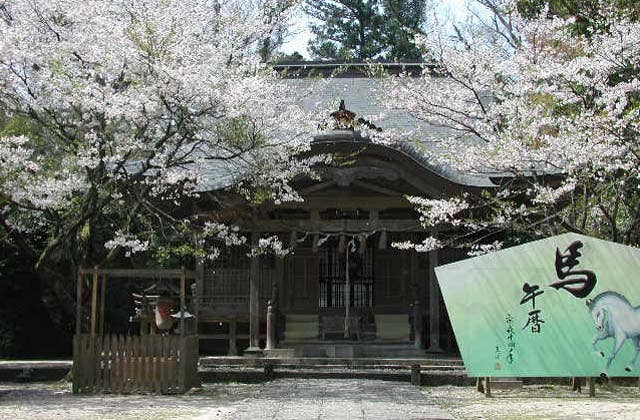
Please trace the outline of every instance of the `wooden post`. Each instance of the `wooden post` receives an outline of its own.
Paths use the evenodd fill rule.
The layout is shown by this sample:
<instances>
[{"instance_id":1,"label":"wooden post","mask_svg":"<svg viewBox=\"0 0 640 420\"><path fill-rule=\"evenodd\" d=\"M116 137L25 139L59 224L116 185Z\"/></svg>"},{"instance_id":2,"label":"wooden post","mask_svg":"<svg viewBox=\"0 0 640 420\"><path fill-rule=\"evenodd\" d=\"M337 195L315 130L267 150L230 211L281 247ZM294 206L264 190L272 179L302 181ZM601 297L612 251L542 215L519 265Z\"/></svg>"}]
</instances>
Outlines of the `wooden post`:
<instances>
[{"instance_id":1,"label":"wooden post","mask_svg":"<svg viewBox=\"0 0 640 420\"><path fill-rule=\"evenodd\" d=\"M236 356L238 355L237 346L237 322L238 321L234 320L229 322L229 346L228 355L231 356Z\"/></svg>"},{"instance_id":2,"label":"wooden post","mask_svg":"<svg viewBox=\"0 0 640 420\"><path fill-rule=\"evenodd\" d=\"M280 291L283 284L284 286L284 262L283 258L276 258L275 265L275 277L272 283L272 289L271 302L273 307L274 319L274 346L278 347L282 331L280 310L281 306Z\"/></svg>"},{"instance_id":3,"label":"wooden post","mask_svg":"<svg viewBox=\"0 0 640 420\"><path fill-rule=\"evenodd\" d=\"M180 276L180 333L181 337L185 337L185 324L186 302L186 273L184 267L182 267L182 272Z\"/></svg>"},{"instance_id":4,"label":"wooden post","mask_svg":"<svg viewBox=\"0 0 640 420\"><path fill-rule=\"evenodd\" d=\"M107 280L107 275L102 276L100 295L100 305L99 328L99 334L102 335L104 334L104 329L105 307L105 300Z\"/></svg>"},{"instance_id":5,"label":"wooden post","mask_svg":"<svg viewBox=\"0 0 640 420\"><path fill-rule=\"evenodd\" d=\"M481 393L484 393L484 389L483 382L481 377L477 377L476 380L476 390Z\"/></svg>"},{"instance_id":6,"label":"wooden post","mask_svg":"<svg viewBox=\"0 0 640 420\"><path fill-rule=\"evenodd\" d=\"M489 377L485 377L484 380L485 396L487 397L491 397L491 378Z\"/></svg>"},{"instance_id":7,"label":"wooden post","mask_svg":"<svg viewBox=\"0 0 640 420\"><path fill-rule=\"evenodd\" d=\"M187 376L188 362L186 341L181 331L181 337L179 341L180 362L178 368L178 392L183 393L188 390L186 376ZM184 319L183 315L180 319ZM182 322L181 324L181 330L182 328Z\"/></svg>"},{"instance_id":8,"label":"wooden post","mask_svg":"<svg viewBox=\"0 0 640 420\"><path fill-rule=\"evenodd\" d=\"M82 370L80 367L81 360L80 356L81 352L80 337L77 327L76 328L76 334L73 338L73 353L72 376L72 393L77 395L80 391L80 377ZM78 272L78 278L80 275Z\"/></svg>"},{"instance_id":9,"label":"wooden post","mask_svg":"<svg viewBox=\"0 0 640 420\"><path fill-rule=\"evenodd\" d=\"M97 265L94 269L92 288L91 312L90 333L92 337L95 336L96 328L97 304L97 299L98 277L98 270Z\"/></svg>"},{"instance_id":10,"label":"wooden post","mask_svg":"<svg viewBox=\"0 0 640 420\"><path fill-rule=\"evenodd\" d=\"M81 269L79 269L77 274L76 301L76 335L80 335L82 331L81 325L82 323L82 304L83 280L83 276L81 273Z\"/></svg>"},{"instance_id":11,"label":"wooden post","mask_svg":"<svg viewBox=\"0 0 640 420\"><path fill-rule=\"evenodd\" d=\"M272 284L272 295L271 299L277 313L281 306L280 292L284 286L285 282L284 275L285 257L278 257L275 261L275 280ZM285 302L284 305L286 305L286 298L283 302Z\"/></svg>"},{"instance_id":12,"label":"wooden post","mask_svg":"<svg viewBox=\"0 0 640 420\"><path fill-rule=\"evenodd\" d=\"M419 300L414 301L413 309L414 331L414 345L416 349L423 349L423 322L422 311L421 306Z\"/></svg>"},{"instance_id":13,"label":"wooden post","mask_svg":"<svg viewBox=\"0 0 640 420\"><path fill-rule=\"evenodd\" d=\"M344 333L344 338L350 338L350 301L351 297L350 290L349 260L349 255L350 241L346 244L345 251L345 293L344 297L345 301L345 310Z\"/></svg>"},{"instance_id":14,"label":"wooden post","mask_svg":"<svg viewBox=\"0 0 640 420\"><path fill-rule=\"evenodd\" d=\"M267 317L267 331L266 346L266 350L271 350L275 348L275 334L274 315L272 306L271 301L268 302Z\"/></svg>"},{"instance_id":15,"label":"wooden post","mask_svg":"<svg viewBox=\"0 0 640 420\"><path fill-rule=\"evenodd\" d=\"M595 397L596 394L595 389L595 382L593 377L587 377L587 385L589 389L589 397Z\"/></svg>"},{"instance_id":16,"label":"wooden post","mask_svg":"<svg viewBox=\"0 0 640 420\"><path fill-rule=\"evenodd\" d=\"M204 275L205 265L204 258L198 257L196 260L196 269L195 292L193 297L194 301L194 313L195 317L194 322L194 330L195 334L199 334L199 322L200 310L202 302L202 293L204 289ZM198 250L203 248L203 240L197 236L195 240Z\"/></svg>"},{"instance_id":17,"label":"wooden post","mask_svg":"<svg viewBox=\"0 0 640 420\"><path fill-rule=\"evenodd\" d=\"M421 384L421 370L420 365L412 365L411 368L411 384L413 385L420 386Z\"/></svg>"},{"instance_id":18,"label":"wooden post","mask_svg":"<svg viewBox=\"0 0 640 420\"><path fill-rule=\"evenodd\" d=\"M435 274L435 267L439 265L437 249L433 251L429 252L429 314L429 352L441 352L443 351L440 345L440 293Z\"/></svg>"},{"instance_id":19,"label":"wooden post","mask_svg":"<svg viewBox=\"0 0 640 420\"><path fill-rule=\"evenodd\" d=\"M260 277L259 256L253 256L250 260L250 276L249 311L250 324L249 339L249 351L260 351L259 342L260 320L259 308L260 306ZM259 238L257 232L252 232L251 239L251 243L254 251L257 247Z\"/></svg>"},{"instance_id":20,"label":"wooden post","mask_svg":"<svg viewBox=\"0 0 640 420\"><path fill-rule=\"evenodd\" d=\"M578 377L572 377L572 391L576 392L581 393L582 389L581 384L582 386L582 378Z\"/></svg>"},{"instance_id":21,"label":"wooden post","mask_svg":"<svg viewBox=\"0 0 640 420\"><path fill-rule=\"evenodd\" d=\"M274 376L274 365L270 364L266 364L264 367L265 378L270 379Z\"/></svg>"}]
</instances>

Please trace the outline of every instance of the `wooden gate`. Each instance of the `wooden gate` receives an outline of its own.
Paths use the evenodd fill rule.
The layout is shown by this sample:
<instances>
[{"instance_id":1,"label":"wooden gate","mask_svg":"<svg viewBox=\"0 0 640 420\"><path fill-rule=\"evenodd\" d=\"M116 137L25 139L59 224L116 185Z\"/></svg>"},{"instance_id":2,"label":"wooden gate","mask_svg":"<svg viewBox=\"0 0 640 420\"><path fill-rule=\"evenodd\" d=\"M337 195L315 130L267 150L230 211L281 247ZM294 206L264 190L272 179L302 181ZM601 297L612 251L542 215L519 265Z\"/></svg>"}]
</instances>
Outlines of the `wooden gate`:
<instances>
[{"instance_id":1,"label":"wooden gate","mask_svg":"<svg viewBox=\"0 0 640 420\"><path fill-rule=\"evenodd\" d=\"M180 294L179 314L187 314L187 281L197 279L196 273L184 270L150 270L100 269L96 267L92 269L79 268L77 277L76 306L76 333L74 337L73 360L73 393L107 392L120 393L184 393L192 387L198 386L197 367L199 359L198 335L186 335L186 316L180 316L179 330L181 335L156 335L126 336L104 334L105 298L107 279L129 278L138 279L172 279L178 283ZM83 333L83 285L85 276L91 276L90 313L88 319L89 333ZM197 317L193 330L197 332Z\"/></svg>"},{"instance_id":2,"label":"wooden gate","mask_svg":"<svg viewBox=\"0 0 640 420\"><path fill-rule=\"evenodd\" d=\"M199 353L197 335L184 336L160 335L128 336L82 334L74 336L73 393L111 392L116 393L155 393L159 394L182 393L199 384L197 373Z\"/></svg>"}]
</instances>

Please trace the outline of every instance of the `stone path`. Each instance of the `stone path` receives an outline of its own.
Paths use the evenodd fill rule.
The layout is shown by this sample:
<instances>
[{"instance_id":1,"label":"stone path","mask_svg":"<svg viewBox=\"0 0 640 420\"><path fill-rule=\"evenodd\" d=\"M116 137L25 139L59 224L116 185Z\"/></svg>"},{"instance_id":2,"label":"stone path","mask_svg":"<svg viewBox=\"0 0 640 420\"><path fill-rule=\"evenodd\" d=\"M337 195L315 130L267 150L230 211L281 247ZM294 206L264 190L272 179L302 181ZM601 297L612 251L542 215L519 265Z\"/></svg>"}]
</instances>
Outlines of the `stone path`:
<instances>
[{"instance_id":1,"label":"stone path","mask_svg":"<svg viewBox=\"0 0 640 420\"><path fill-rule=\"evenodd\" d=\"M278 420L299 420L303 419L334 420L342 419L383 420L453 419L454 418L436 406L420 392L419 388L406 383L371 380L319 379L278 379L263 385L261 390L255 397L231 407L234 411L228 414L224 419L245 420L271 419Z\"/></svg>"}]
</instances>

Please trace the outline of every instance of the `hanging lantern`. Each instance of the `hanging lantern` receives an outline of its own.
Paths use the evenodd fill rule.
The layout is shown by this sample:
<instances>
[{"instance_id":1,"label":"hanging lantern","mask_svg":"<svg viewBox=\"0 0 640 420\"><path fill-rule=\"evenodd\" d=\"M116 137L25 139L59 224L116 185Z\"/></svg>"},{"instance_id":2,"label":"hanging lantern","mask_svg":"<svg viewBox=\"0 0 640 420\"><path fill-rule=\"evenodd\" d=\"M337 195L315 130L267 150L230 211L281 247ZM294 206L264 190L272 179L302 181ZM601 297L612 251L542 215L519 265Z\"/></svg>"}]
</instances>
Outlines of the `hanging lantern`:
<instances>
[{"instance_id":1,"label":"hanging lantern","mask_svg":"<svg viewBox=\"0 0 640 420\"><path fill-rule=\"evenodd\" d=\"M359 244L359 251L360 255L364 255L365 254L366 246L366 236L361 234L361 235L358 236Z\"/></svg>"},{"instance_id":2,"label":"hanging lantern","mask_svg":"<svg viewBox=\"0 0 640 420\"><path fill-rule=\"evenodd\" d=\"M173 299L165 295L160 295L157 300L154 312L155 314L155 321L157 328L161 331L166 331L170 330L173 325L173 319L171 315L173 308Z\"/></svg>"}]
</instances>

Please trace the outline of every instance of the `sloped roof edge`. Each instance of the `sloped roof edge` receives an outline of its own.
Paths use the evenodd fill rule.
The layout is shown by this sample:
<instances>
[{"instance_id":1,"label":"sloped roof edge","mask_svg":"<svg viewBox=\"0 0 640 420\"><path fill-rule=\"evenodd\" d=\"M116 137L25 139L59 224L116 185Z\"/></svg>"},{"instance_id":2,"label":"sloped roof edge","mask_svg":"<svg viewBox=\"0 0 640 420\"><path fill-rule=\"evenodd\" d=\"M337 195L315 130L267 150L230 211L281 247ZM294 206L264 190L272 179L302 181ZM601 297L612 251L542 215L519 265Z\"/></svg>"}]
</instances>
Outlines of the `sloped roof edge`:
<instances>
[{"instance_id":1,"label":"sloped roof edge","mask_svg":"<svg viewBox=\"0 0 640 420\"><path fill-rule=\"evenodd\" d=\"M314 144L329 143L337 144L344 143L358 144L372 148L379 149L381 154L386 154L390 155L397 154L413 162L419 166L445 180L463 187L482 188L493 188L497 185L491 180L490 176L467 174L454 170L445 166L432 163L426 156L411 145L405 142L398 142L392 145L388 145L374 142L367 138L362 136L360 132L349 130L332 130L332 131L319 134L314 137Z\"/></svg>"},{"instance_id":2,"label":"sloped roof edge","mask_svg":"<svg viewBox=\"0 0 640 420\"><path fill-rule=\"evenodd\" d=\"M285 78L302 78L312 76L333 77L340 78L361 77L377 67L381 67L387 74L396 75L405 72L413 76L419 76L422 72L424 68L433 68L436 66L431 63L415 61L411 62L387 62L383 61L371 62L326 61L284 61L273 65L273 69Z\"/></svg>"}]
</instances>

